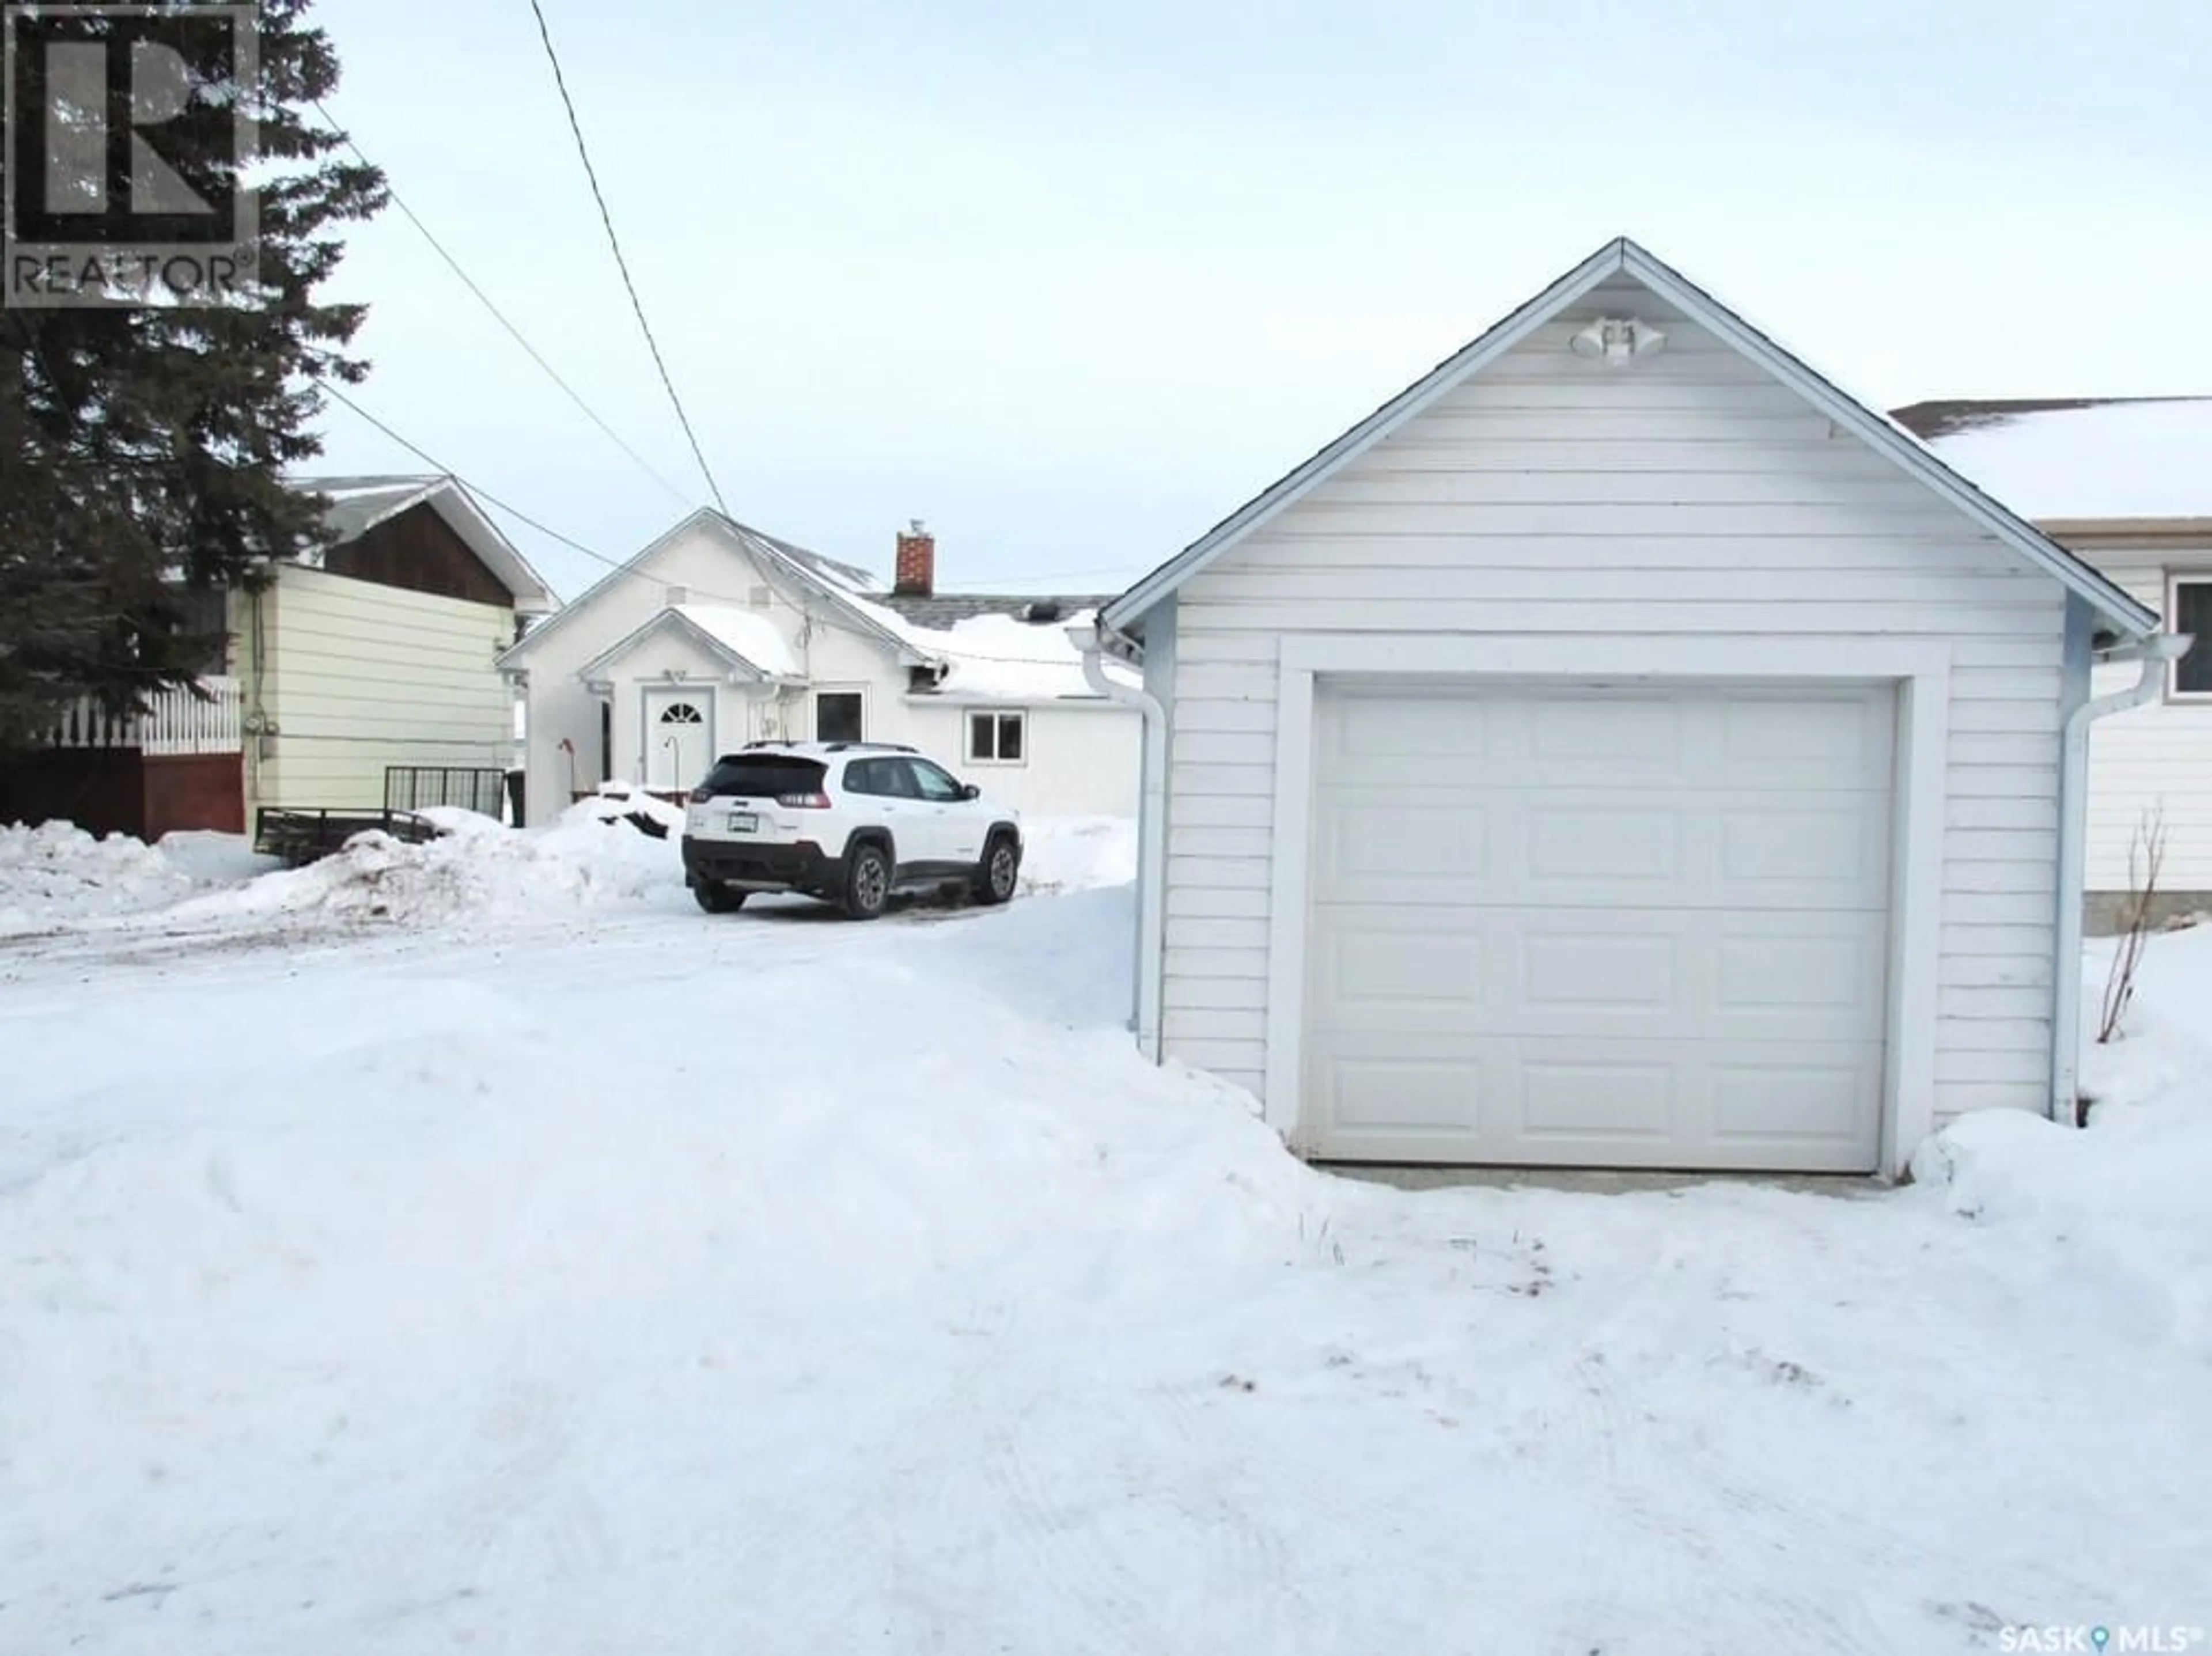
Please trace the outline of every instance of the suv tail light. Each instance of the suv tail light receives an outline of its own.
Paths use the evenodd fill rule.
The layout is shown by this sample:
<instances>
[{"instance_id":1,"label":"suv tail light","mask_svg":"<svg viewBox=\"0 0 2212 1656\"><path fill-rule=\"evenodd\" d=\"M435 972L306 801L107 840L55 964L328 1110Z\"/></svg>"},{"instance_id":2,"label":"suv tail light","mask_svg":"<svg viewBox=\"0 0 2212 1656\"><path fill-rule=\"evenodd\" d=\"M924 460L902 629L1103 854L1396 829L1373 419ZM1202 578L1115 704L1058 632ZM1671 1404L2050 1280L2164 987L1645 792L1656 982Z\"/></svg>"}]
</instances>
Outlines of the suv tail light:
<instances>
[{"instance_id":1,"label":"suv tail light","mask_svg":"<svg viewBox=\"0 0 2212 1656\"><path fill-rule=\"evenodd\" d=\"M817 791L809 792L783 794L777 796L777 803L783 807L799 809L830 809L832 802L825 793Z\"/></svg>"},{"instance_id":2,"label":"suv tail light","mask_svg":"<svg viewBox=\"0 0 2212 1656\"><path fill-rule=\"evenodd\" d=\"M694 789L689 796L690 804L708 804L714 796L712 791L706 785L702 784Z\"/></svg>"}]
</instances>

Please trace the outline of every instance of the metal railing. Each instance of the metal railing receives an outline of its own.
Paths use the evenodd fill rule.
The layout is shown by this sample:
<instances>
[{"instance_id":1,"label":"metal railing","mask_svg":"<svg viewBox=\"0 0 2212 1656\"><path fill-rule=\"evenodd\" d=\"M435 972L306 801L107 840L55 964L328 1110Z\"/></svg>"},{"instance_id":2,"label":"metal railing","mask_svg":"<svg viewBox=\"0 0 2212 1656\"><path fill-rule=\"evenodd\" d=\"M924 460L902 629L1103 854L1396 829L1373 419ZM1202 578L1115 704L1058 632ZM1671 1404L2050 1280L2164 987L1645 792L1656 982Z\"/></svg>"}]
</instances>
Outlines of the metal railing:
<instances>
[{"instance_id":1,"label":"metal railing","mask_svg":"<svg viewBox=\"0 0 2212 1656\"><path fill-rule=\"evenodd\" d=\"M396 766L386 767L385 773L385 808L387 812L414 812L434 807L458 807L499 819L505 802L506 773L497 768Z\"/></svg>"}]
</instances>

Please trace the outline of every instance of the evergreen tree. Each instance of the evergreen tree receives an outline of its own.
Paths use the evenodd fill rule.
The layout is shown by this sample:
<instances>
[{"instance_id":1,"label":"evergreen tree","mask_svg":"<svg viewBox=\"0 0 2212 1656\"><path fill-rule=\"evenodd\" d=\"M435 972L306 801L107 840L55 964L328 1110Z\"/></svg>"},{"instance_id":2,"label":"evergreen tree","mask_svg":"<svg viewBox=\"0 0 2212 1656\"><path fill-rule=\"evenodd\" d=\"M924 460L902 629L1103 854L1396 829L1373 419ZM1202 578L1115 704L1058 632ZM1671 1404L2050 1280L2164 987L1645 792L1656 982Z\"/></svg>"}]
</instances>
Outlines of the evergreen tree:
<instances>
[{"instance_id":1,"label":"evergreen tree","mask_svg":"<svg viewBox=\"0 0 2212 1656\"><path fill-rule=\"evenodd\" d=\"M161 686L188 682L217 640L190 627L191 596L246 579L258 559L294 556L315 540L321 502L283 487L283 473L321 452L309 423L321 409L317 379L358 383L368 368L345 351L366 317L362 306L317 303L316 294L341 262L340 227L380 210L386 193L378 170L333 158L341 141L310 113L338 82L338 61L325 34L304 21L311 0L259 0L258 84L228 88L257 118L261 154L249 180L259 191L258 268L240 302L204 309L157 304L127 309L0 309L0 751L35 739L69 702L88 694L119 713ZM186 118L165 136L164 156L191 183L237 173L219 106L196 125Z\"/></svg>"}]
</instances>

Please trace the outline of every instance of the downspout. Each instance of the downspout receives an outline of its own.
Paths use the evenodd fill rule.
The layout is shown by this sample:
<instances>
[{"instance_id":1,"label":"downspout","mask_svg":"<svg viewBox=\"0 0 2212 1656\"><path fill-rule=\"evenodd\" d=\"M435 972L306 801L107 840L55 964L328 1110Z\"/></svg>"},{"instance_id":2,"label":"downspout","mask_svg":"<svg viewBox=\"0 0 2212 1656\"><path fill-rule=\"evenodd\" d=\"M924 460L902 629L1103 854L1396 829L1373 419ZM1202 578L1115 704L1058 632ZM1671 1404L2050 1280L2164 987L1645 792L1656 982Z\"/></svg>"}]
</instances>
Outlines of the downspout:
<instances>
[{"instance_id":1,"label":"downspout","mask_svg":"<svg viewBox=\"0 0 2212 1656\"><path fill-rule=\"evenodd\" d=\"M2073 710L2063 725L2059 783L2059 851L2057 877L2057 949L2054 967L2050 1118L2069 1129L2077 1125L2082 948L2084 939L2088 741L2090 726L2100 719L2148 704L2163 694L2170 665L2187 652L2193 640L2187 634L2161 634L2095 655L2094 665L2139 663L2142 670L2137 682L2124 689L2085 701Z\"/></svg>"},{"instance_id":2,"label":"downspout","mask_svg":"<svg viewBox=\"0 0 2212 1656\"><path fill-rule=\"evenodd\" d=\"M1100 628L1085 623L1066 628L1069 640L1080 652L1085 682L1095 693L1139 711L1144 724L1144 781L1140 808L1136 1036L1140 1051L1155 1063L1161 1058L1161 964L1164 937L1167 737L1166 713L1159 700L1141 688L1117 682L1105 673Z\"/></svg>"}]
</instances>

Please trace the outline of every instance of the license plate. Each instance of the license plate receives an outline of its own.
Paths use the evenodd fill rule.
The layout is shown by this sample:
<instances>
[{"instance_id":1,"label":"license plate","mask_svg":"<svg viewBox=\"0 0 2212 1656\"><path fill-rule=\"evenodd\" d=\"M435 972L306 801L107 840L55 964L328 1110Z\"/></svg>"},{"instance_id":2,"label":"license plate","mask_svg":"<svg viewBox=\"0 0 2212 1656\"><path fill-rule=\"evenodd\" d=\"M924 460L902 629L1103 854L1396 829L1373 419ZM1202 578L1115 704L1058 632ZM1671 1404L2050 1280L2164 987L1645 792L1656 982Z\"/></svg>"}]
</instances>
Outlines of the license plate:
<instances>
[{"instance_id":1,"label":"license plate","mask_svg":"<svg viewBox=\"0 0 2212 1656\"><path fill-rule=\"evenodd\" d=\"M758 817L757 813L748 812L732 812L728 819L728 831L734 833L753 833L757 831Z\"/></svg>"}]
</instances>

